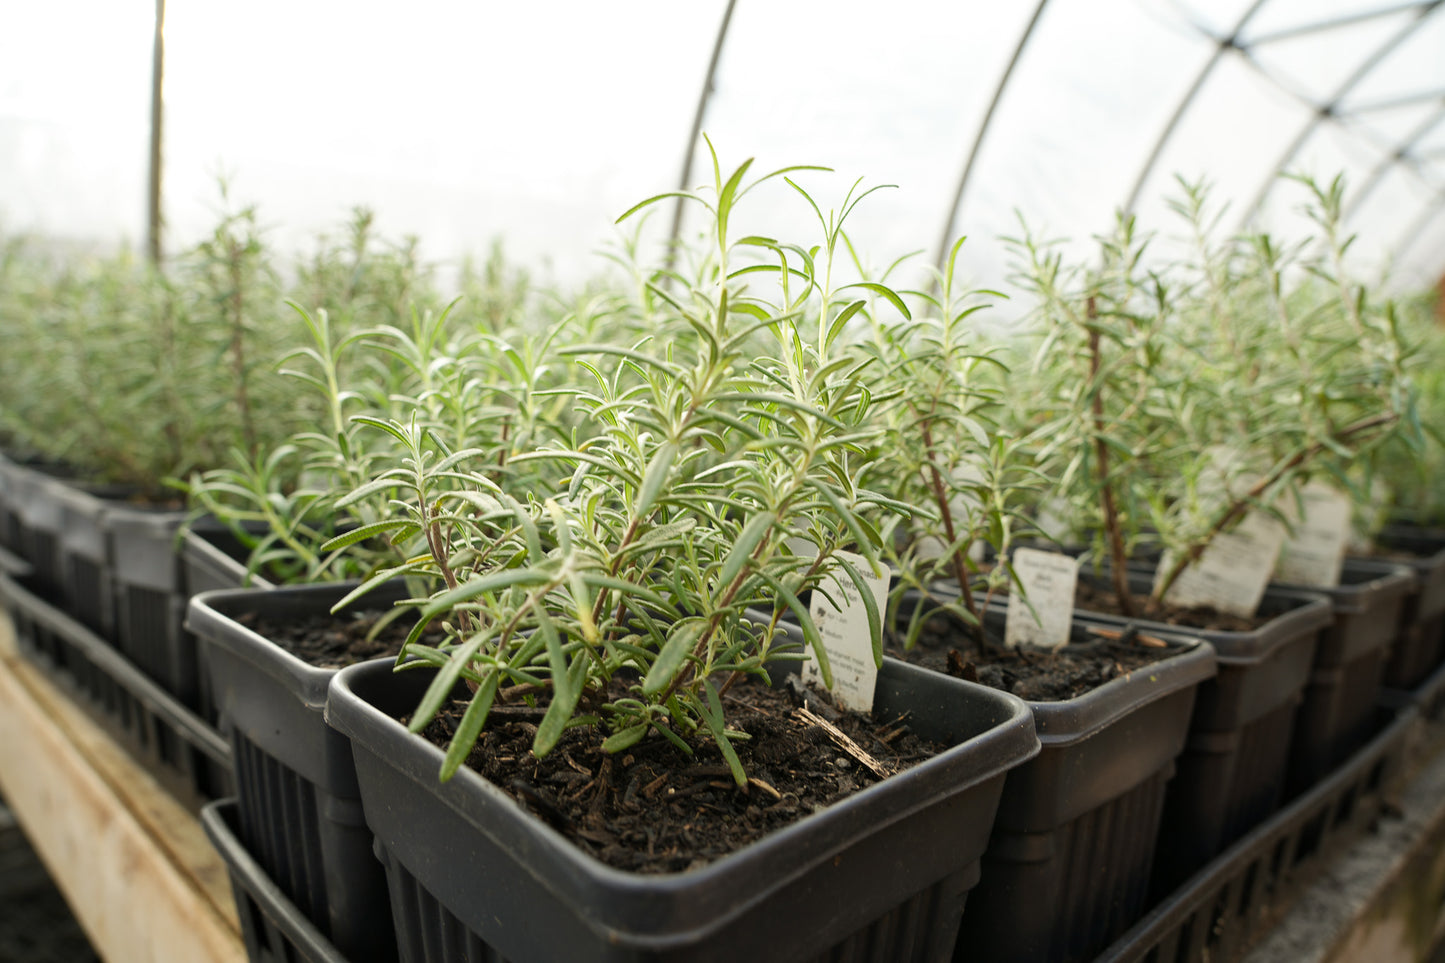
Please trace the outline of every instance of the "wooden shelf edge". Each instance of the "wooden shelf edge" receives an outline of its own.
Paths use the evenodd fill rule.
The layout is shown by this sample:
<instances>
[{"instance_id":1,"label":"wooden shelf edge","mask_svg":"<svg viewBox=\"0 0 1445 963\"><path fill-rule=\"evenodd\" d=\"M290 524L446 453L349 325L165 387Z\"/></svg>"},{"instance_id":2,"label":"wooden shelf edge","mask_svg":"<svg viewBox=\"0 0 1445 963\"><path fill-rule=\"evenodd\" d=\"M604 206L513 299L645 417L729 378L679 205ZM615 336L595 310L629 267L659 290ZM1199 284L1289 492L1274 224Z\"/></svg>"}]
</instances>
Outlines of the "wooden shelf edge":
<instances>
[{"instance_id":1,"label":"wooden shelf edge","mask_svg":"<svg viewBox=\"0 0 1445 963\"><path fill-rule=\"evenodd\" d=\"M175 800L91 718L41 673L14 654L13 629L7 616L0 613L0 754L0 790L96 948L109 963L181 961L237 963L246 959L224 864L209 843L196 818Z\"/></svg>"}]
</instances>

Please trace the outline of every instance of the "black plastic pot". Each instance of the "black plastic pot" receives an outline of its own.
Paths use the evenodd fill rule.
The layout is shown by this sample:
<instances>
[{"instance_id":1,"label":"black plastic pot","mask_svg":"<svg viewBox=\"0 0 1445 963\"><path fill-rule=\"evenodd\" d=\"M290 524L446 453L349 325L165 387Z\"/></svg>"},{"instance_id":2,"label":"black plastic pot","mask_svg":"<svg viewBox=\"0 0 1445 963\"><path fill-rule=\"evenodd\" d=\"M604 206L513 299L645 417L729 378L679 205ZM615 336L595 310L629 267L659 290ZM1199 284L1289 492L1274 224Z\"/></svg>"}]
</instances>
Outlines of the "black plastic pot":
<instances>
[{"instance_id":1,"label":"black plastic pot","mask_svg":"<svg viewBox=\"0 0 1445 963\"><path fill-rule=\"evenodd\" d=\"M1387 551L1393 550L1415 556L1400 562L1414 569L1418 589L1407 599L1401 617L1401 633L1384 669L1383 686L1395 689L1412 689L1422 683L1445 659L1445 530L1398 525L1383 528L1376 538L1377 544Z\"/></svg>"},{"instance_id":2,"label":"black plastic pot","mask_svg":"<svg viewBox=\"0 0 1445 963\"><path fill-rule=\"evenodd\" d=\"M226 863L249 963L347 963L346 959L290 901L238 838L239 819L235 800L224 800L207 805L201 812L201 821L207 835Z\"/></svg>"},{"instance_id":3,"label":"black plastic pot","mask_svg":"<svg viewBox=\"0 0 1445 963\"><path fill-rule=\"evenodd\" d=\"M202 801L232 794L231 753L219 735L86 627L14 579L0 575L0 600L15 625L17 642L23 654L43 665L52 676L72 686L82 703L105 721L110 732L156 775L159 781L183 802L195 808Z\"/></svg>"},{"instance_id":4,"label":"black plastic pot","mask_svg":"<svg viewBox=\"0 0 1445 963\"><path fill-rule=\"evenodd\" d=\"M1291 747L1286 792L1292 795L1306 790L1362 744L1368 736L1373 709L1379 695L1384 667L1398 634L1402 612L1416 582L1413 570L1399 564L1346 558L1339 588L1310 589L1330 597L1335 623L1322 636L1296 723L1296 734Z\"/></svg>"},{"instance_id":5,"label":"black plastic pot","mask_svg":"<svg viewBox=\"0 0 1445 963\"><path fill-rule=\"evenodd\" d=\"M275 622L327 613L356 583L208 592L191 598L186 624L201 642L222 729L232 746L242 839L271 877L311 921L353 961L394 961L396 951L384 874L372 850L372 836L364 821L349 740L329 727L323 718L328 686L338 670L313 667L236 621L243 614L253 613ZM403 586L383 586L367 598L370 608L405 597Z\"/></svg>"},{"instance_id":6,"label":"black plastic pot","mask_svg":"<svg viewBox=\"0 0 1445 963\"><path fill-rule=\"evenodd\" d=\"M1084 695L1062 702L1029 702L1042 745L1039 756L1009 773L983 866L982 877L964 913L955 960L1086 960L1125 930L1144 912L1166 788L1184 744L1199 685L1215 674L1215 655L1207 645L1166 631L1160 636L1189 646L1184 652L1117 678ZM993 606L985 621L1002 634L1006 606ZM1086 640L1086 624L1075 621L1075 640Z\"/></svg>"},{"instance_id":7,"label":"black plastic pot","mask_svg":"<svg viewBox=\"0 0 1445 963\"><path fill-rule=\"evenodd\" d=\"M109 507L106 501L79 487L61 483L53 483L53 493L60 503L61 529L59 543L60 596L67 611L107 641L115 639L115 609L113 575L106 544L104 517Z\"/></svg>"},{"instance_id":8,"label":"black plastic pot","mask_svg":"<svg viewBox=\"0 0 1445 963\"><path fill-rule=\"evenodd\" d=\"M104 526L105 515L133 490L122 486L81 483L23 465L12 474L20 523L21 555L33 564L39 589L59 601L64 609L108 642L115 638L115 605L112 564Z\"/></svg>"},{"instance_id":9,"label":"black plastic pot","mask_svg":"<svg viewBox=\"0 0 1445 963\"><path fill-rule=\"evenodd\" d=\"M0 547L23 561L21 538L22 529L18 505L14 491L16 484L15 478L20 469L19 465L4 453L0 453Z\"/></svg>"},{"instance_id":10,"label":"black plastic pot","mask_svg":"<svg viewBox=\"0 0 1445 963\"><path fill-rule=\"evenodd\" d=\"M878 680L875 703L886 712L909 711L909 724L925 735L957 745L935 757L702 868L679 873L641 876L595 862L481 776L465 768L444 785L436 779L443 753L395 720L414 709L431 670L397 673L375 662L342 670L333 683L327 719L351 737L367 815L387 870L403 960L415 963L443 958L537 961L776 961L840 959L881 962L946 960L952 952L963 902L974 883L1006 771L1039 751L1028 707L1010 696L886 659Z\"/></svg>"},{"instance_id":11,"label":"black plastic pot","mask_svg":"<svg viewBox=\"0 0 1445 963\"><path fill-rule=\"evenodd\" d=\"M46 473L27 466L14 466L9 492L16 518L19 555L33 566L37 587L45 592L59 595L64 579L61 569L60 541L62 529L60 482Z\"/></svg>"},{"instance_id":12,"label":"black plastic pot","mask_svg":"<svg viewBox=\"0 0 1445 963\"><path fill-rule=\"evenodd\" d=\"M263 577L249 575L246 564L250 550L221 523L212 516L205 516L191 522L180 535L181 583L185 599L206 592L249 587L267 589L275 586ZM208 651L189 629L183 628L185 645L196 653L197 711L214 724L219 722L219 714L210 682L211 677L206 662Z\"/></svg>"},{"instance_id":13,"label":"black plastic pot","mask_svg":"<svg viewBox=\"0 0 1445 963\"><path fill-rule=\"evenodd\" d=\"M181 536L180 550L184 584L189 594L194 595L204 592L247 587L260 588L273 588L274 584L261 575L250 573L246 564L251 551L236 535L212 516L205 516L192 522Z\"/></svg>"},{"instance_id":14,"label":"black plastic pot","mask_svg":"<svg viewBox=\"0 0 1445 963\"><path fill-rule=\"evenodd\" d=\"M114 505L106 512L104 520L116 594L116 645L133 662L190 708L201 710L195 643L183 631L186 600L178 546L178 533L187 516L182 512Z\"/></svg>"},{"instance_id":15,"label":"black plastic pot","mask_svg":"<svg viewBox=\"0 0 1445 963\"><path fill-rule=\"evenodd\" d=\"M1272 587L1267 589L1257 614L1269 620L1252 632L1211 631L1139 621L1138 625L1189 632L1214 646L1218 660L1218 676L1201 684L1186 743L1166 795L1152 892L1165 893L1279 807L1285 790L1285 775L1296 716L1322 634L1334 623L1330 602L1321 595ZM1112 615L1080 612L1077 617L1118 625L1129 621ZM1148 591L1152 578L1131 572L1131 588L1140 594Z\"/></svg>"}]
</instances>

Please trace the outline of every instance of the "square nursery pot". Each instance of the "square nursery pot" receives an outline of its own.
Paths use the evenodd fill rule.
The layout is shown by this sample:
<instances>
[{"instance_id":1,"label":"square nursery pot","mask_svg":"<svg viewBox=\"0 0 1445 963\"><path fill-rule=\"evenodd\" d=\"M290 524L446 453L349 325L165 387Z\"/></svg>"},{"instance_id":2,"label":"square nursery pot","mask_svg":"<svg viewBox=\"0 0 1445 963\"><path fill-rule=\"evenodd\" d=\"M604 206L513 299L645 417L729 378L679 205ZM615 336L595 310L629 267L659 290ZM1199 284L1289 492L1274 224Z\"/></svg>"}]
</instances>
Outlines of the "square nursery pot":
<instances>
[{"instance_id":1,"label":"square nursery pot","mask_svg":"<svg viewBox=\"0 0 1445 963\"><path fill-rule=\"evenodd\" d=\"M274 588L274 584L262 575L251 573L248 568L250 549L228 527L213 516L207 515L194 520L185 529L180 538L180 553L184 584L189 595L195 595L204 592L247 587ZM257 527L258 537L262 529Z\"/></svg>"},{"instance_id":2,"label":"square nursery pot","mask_svg":"<svg viewBox=\"0 0 1445 963\"><path fill-rule=\"evenodd\" d=\"M18 504L14 492L17 474L21 471L19 464L5 453L0 453L0 547L23 560L20 531L21 527Z\"/></svg>"},{"instance_id":3,"label":"square nursery pot","mask_svg":"<svg viewBox=\"0 0 1445 963\"><path fill-rule=\"evenodd\" d=\"M64 484L56 477L31 465L13 465L10 469L8 495L14 515L19 555L33 567L36 589L58 599L64 579L61 571L60 543L62 530L62 504L60 491Z\"/></svg>"},{"instance_id":4,"label":"square nursery pot","mask_svg":"<svg viewBox=\"0 0 1445 963\"><path fill-rule=\"evenodd\" d=\"M186 624L200 642L223 732L229 738L233 753L240 833L249 851L300 911L354 963L395 960L396 949L384 874L372 850L372 834L365 824L349 740L328 726L323 716L328 687L338 670L313 667L235 620L245 613L255 613L274 623L326 614L357 583L334 583L273 589L237 589L203 593L190 599ZM367 597L367 610L407 597L403 584L381 587ZM384 671L390 671L391 659L384 659Z\"/></svg>"},{"instance_id":5,"label":"square nursery pot","mask_svg":"<svg viewBox=\"0 0 1445 963\"><path fill-rule=\"evenodd\" d=\"M402 959L411 963L443 959L542 961L739 961L851 960L896 963L950 958L965 897L974 883L1007 770L1039 751L1028 707L1011 696L886 659L878 679L877 705L887 712L908 711L911 725L923 735L954 744L948 751L810 815L706 866L678 873L647 875L621 871L593 859L474 771L464 768L444 785L437 780L443 752L396 721L414 709L432 674L430 669L394 673L382 663L343 669L332 686L327 719L351 737L368 821L387 869Z\"/></svg>"},{"instance_id":6,"label":"square nursery pot","mask_svg":"<svg viewBox=\"0 0 1445 963\"><path fill-rule=\"evenodd\" d=\"M1089 959L1144 913L1166 788L1184 744L1199 685L1215 675L1215 652L1206 644L1176 633L1156 633L1185 648L1180 653L1116 678L1081 696L1058 702L1029 702L1042 746L1039 756L1009 772L978 885L964 913L955 960L1066 961ZM1007 605L993 605L984 623L1002 636ZM1086 639L1087 623L1074 620L1074 641Z\"/></svg>"},{"instance_id":7,"label":"square nursery pot","mask_svg":"<svg viewBox=\"0 0 1445 963\"><path fill-rule=\"evenodd\" d=\"M239 819L235 799L213 802L201 810L201 823L206 833L226 864L248 959L252 963L350 963L299 910L246 848L239 838Z\"/></svg>"},{"instance_id":8,"label":"square nursery pot","mask_svg":"<svg viewBox=\"0 0 1445 963\"><path fill-rule=\"evenodd\" d=\"M1415 572L1405 565L1347 557L1342 570L1340 585L1336 588L1306 589L1329 597L1335 621L1321 639L1296 723L1296 732L1291 749L1286 791L1291 796L1308 788L1365 742L1371 732L1374 707L1379 695L1385 665L1397 638L1406 603L1416 586Z\"/></svg>"},{"instance_id":9,"label":"square nursery pot","mask_svg":"<svg viewBox=\"0 0 1445 963\"><path fill-rule=\"evenodd\" d=\"M222 523L213 516L207 515L193 521L181 531L179 546L182 594L186 598L206 592L249 587L263 589L275 588L274 584L262 576L250 574L247 563L251 550ZM200 644L193 633L183 626L183 645L196 654L196 708L199 713L213 724L219 722L219 714L211 688L209 671L205 661L209 650Z\"/></svg>"},{"instance_id":10,"label":"square nursery pot","mask_svg":"<svg viewBox=\"0 0 1445 963\"><path fill-rule=\"evenodd\" d=\"M1414 689L1426 680L1445 659L1445 528L1427 528L1398 524L1386 526L1376 537L1376 545L1385 555L1398 554L1406 557L1389 559L1407 565L1415 571L1418 590L1407 598L1401 618L1400 636L1384 669L1383 686L1394 689Z\"/></svg>"},{"instance_id":11,"label":"square nursery pot","mask_svg":"<svg viewBox=\"0 0 1445 963\"><path fill-rule=\"evenodd\" d=\"M118 648L139 667L190 708L201 710L195 643L183 631L187 595L183 586L178 537L186 513L118 504L107 511L104 520L116 599L115 639Z\"/></svg>"},{"instance_id":12,"label":"square nursery pot","mask_svg":"<svg viewBox=\"0 0 1445 963\"><path fill-rule=\"evenodd\" d=\"M1296 716L1322 634L1334 623L1330 601L1320 595L1270 586L1257 613L1268 620L1250 632L1209 630L1133 619L1143 630L1186 632L1209 643L1217 653L1217 677L1201 682L1185 746L1166 794L1152 889L1156 895L1168 893L1198 868L1276 810L1283 800L1286 773ZM1120 626L1132 620L1108 614L1078 611L1075 617ZM1153 575L1130 573L1130 585L1137 594L1148 592Z\"/></svg>"},{"instance_id":13,"label":"square nursery pot","mask_svg":"<svg viewBox=\"0 0 1445 963\"><path fill-rule=\"evenodd\" d=\"M103 518L112 505L108 500L91 491L70 484L54 483L54 493L60 503L61 526L58 563L60 597L66 610L108 642L115 641L115 609L113 569L107 549Z\"/></svg>"}]
</instances>

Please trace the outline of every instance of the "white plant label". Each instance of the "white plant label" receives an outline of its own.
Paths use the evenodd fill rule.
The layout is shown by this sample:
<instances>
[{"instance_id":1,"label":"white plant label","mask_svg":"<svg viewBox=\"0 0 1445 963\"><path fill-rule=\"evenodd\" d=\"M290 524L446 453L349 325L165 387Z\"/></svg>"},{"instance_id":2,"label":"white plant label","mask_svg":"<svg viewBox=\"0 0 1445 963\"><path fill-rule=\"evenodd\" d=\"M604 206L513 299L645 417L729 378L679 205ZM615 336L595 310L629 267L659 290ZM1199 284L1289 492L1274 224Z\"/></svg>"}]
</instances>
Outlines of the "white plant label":
<instances>
[{"instance_id":1,"label":"white plant label","mask_svg":"<svg viewBox=\"0 0 1445 963\"><path fill-rule=\"evenodd\" d=\"M1005 633L1005 644L1010 647L1026 645L1053 649L1066 644L1069 640L1079 566L1078 560L1061 554L1021 547L1014 554L1012 560L1014 571L1033 611L1019 598L1012 599L1008 606Z\"/></svg>"},{"instance_id":2,"label":"white plant label","mask_svg":"<svg viewBox=\"0 0 1445 963\"><path fill-rule=\"evenodd\" d=\"M1329 589L1338 585L1351 530L1352 503L1348 496L1326 484L1311 481L1301 492L1302 517L1296 518L1296 506L1292 501L1286 505L1286 514L1293 524L1294 531L1283 546L1275 574L1281 581Z\"/></svg>"},{"instance_id":3,"label":"white plant label","mask_svg":"<svg viewBox=\"0 0 1445 963\"><path fill-rule=\"evenodd\" d=\"M1249 617L1254 615L1272 574L1286 535L1284 527L1277 521L1259 512L1252 512L1231 532L1217 536L1199 559L1178 577L1164 599L1168 603L1186 607L1209 606L1226 613ZM1170 569L1173 559L1167 552L1156 571L1155 586Z\"/></svg>"},{"instance_id":4,"label":"white plant label","mask_svg":"<svg viewBox=\"0 0 1445 963\"><path fill-rule=\"evenodd\" d=\"M823 587L842 607L836 608L821 591L813 591L810 614L818 629L828 656L833 678L832 695L842 708L871 713L878 669L873 660L873 644L866 607L853 581L845 572L838 570L824 581ZM868 561L860 555L839 551L837 557L847 560L859 572L870 591L881 617L886 609L889 580L887 573L875 577ZM821 671L811 652L801 668L806 681L822 684Z\"/></svg>"}]
</instances>

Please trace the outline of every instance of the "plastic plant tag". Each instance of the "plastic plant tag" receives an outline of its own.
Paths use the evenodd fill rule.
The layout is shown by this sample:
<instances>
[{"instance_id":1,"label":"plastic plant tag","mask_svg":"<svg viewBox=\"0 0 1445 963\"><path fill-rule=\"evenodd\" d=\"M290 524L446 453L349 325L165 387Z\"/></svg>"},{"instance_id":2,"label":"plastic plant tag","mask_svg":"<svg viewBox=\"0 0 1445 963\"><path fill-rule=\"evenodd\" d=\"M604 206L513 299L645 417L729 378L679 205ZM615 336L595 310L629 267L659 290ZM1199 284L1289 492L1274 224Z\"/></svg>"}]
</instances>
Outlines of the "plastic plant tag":
<instances>
[{"instance_id":1,"label":"plastic plant tag","mask_svg":"<svg viewBox=\"0 0 1445 963\"><path fill-rule=\"evenodd\" d=\"M1326 484L1313 482L1303 488L1300 500L1302 512L1291 502L1286 505L1285 513L1292 523L1294 530L1283 546L1276 569L1276 576L1280 581L1328 589L1338 586L1351 528L1352 503L1348 496Z\"/></svg>"},{"instance_id":2,"label":"plastic plant tag","mask_svg":"<svg viewBox=\"0 0 1445 963\"><path fill-rule=\"evenodd\" d=\"M1183 607L1209 606L1225 613L1248 617L1254 615L1272 574L1286 535L1285 526L1260 512L1250 512L1233 531L1216 536L1200 558L1177 578L1163 601ZM1156 572L1156 585L1173 564L1171 553L1166 553Z\"/></svg>"},{"instance_id":3,"label":"plastic plant tag","mask_svg":"<svg viewBox=\"0 0 1445 963\"><path fill-rule=\"evenodd\" d=\"M839 569L825 580L822 587L843 607L836 608L821 591L813 591L810 614L819 631L830 662L834 684L831 690L835 700L841 707L861 712L871 712L878 669L873 660L873 644L866 607L852 579ZM886 608L889 583L888 575L875 576L869 561L856 554L839 551L836 556L851 563L867 584L881 617ZM803 679L821 685L821 674L816 661L810 657L803 663Z\"/></svg>"},{"instance_id":4,"label":"plastic plant tag","mask_svg":"<svg viewBox=\"0 0 1445 963\"><path fill-rule=\"evenodd\" d=\"M1079 565L1078 560L1065 555L1021 547L1012 556L1012 566L1028 603L1016 597L1008 605L1005 632L1005 644L1010 647L1023 645L1055 649L1068 643L1069 639Z\"/></svg>"}]
</instances>

